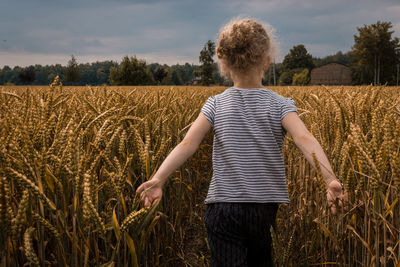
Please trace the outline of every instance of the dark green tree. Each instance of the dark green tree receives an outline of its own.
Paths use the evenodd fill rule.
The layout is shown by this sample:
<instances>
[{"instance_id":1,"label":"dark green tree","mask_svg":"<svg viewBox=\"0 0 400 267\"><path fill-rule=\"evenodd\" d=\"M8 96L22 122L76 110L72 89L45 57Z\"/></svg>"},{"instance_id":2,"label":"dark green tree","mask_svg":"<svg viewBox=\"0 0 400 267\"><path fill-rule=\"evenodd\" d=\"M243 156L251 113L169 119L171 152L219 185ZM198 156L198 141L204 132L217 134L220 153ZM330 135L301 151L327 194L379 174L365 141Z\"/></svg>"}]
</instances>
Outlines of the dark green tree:
<instances>
[{"instance_id":1,"label":"dark green tree","mask_svg":"<svg viewBox=\"0 0 400 267\"><path fill-rule=\"evenodd\" d=\"M199 60L201 64L199 71L200 77L201 78L200 83L202 85L209 86L209 85L214 83L213 74L214 66L214 62L213 57L215 54L215 43L210 40L208 40L208 41L204 46L200 53Z\"/></svg>"},{"instance_id":2,"label":"dark green tree","mask_svg":"<svg viewBox=\"0 0 400 267\"><path fill-rule=\"evenodd\" d=\"M161 81L166 77L168 73L165 69L166 68L160 67L158 68L154 71L153 76L154 80L159 84L161 84Z\"/></svg>"},{"instance_id":3,"label":"dark green tree","mask_svg":"<svg viewBox=\"0 0 400 267\"><path fill-rule=\"evenodd\" d=\"M183 83L179 70L175 69L173 71L172 69L171 76L171 81L174 83L172 84L178 85L182 85Z\"/></svg>"},{"instance_id":4,"label":"dark green tree","mask_svg":"<svg viewBox=\"0 0 400 267\"><path fill-rule=\"evenodd\" d=\"M107 81L107 75L106 70L102 67L98 68L97 67L96 74L96 81Z\"/></svg>"},{"instance_id":5,"label":"dark green tree","mask_svg":"<svg viewBox=\"0 0 400 267\"><path fill-rule=\"evenodd\" d=\"M170 67L167 74L164 79L163 79L161 84L166 85L183 85L183 82L181 76L181 72L179 68L177 66L179 65L174 65Z\"/></svg>"},{"instance_id":6,"label":"dark green tree","mask_svg":"<svg viewBox=\"0 0 400 267\"><path fill-rule=\"evenodd\" d=\"M12 69L9 66L5 65L0 71L0 84L6 84L6 83L11 81L9 80L12 73Z\"/></svg>"},{"instance_id":7,"label":"dark green tree","mask_svg":"<svg viewBox=\"0 0 400 267\"><path fill-rule=\"evenodd\" d=\"M290 51L284 58L283 62L282 62L284 70L290 70L300 68L304 69L305 68L309 69L310 70L315 67L312 57L307 51L304 45L300 44L301 45L294 46Z\"/></svg>"},{"instance_id":8,"label":"dark green tree","mask_svg":"<svg viewBox=\"0 0 400 267\"><path fill-rule=\"evenodd\" d=\"M65 70L65 81L68 82L74 83L78 82L81 76L80 68L79 67L75 57L72 55L71 54L71 58L68 62L68 64Z\"/></svg>"},{"instance_id":9,"label":"dark green tree","mask_svg":"<svg viewBox=\"0 0 400 267\"><path fill-rule=\"evenodd\" d=\"M353 74L353 78L356 83L372 83L376 85L383 83L395 84L396 78L396 66L399 62L399 56L396 50L400 49L399 38L392 38L393 31L389 30L393 27L391 22L383 22L379 21L375 24L367 25L357 28L359 34L354 36L355 45L352 48L352 52L354 56L352 64Z\"/></svg>"},{"instance_id":10,"label":"dark green tree","mask_svg":"<svg viewBox=\"0 0 400 267\"><path fill-rule=\"evenodd\" d=\"M5 65L0 72L0 84L11 83L18 85L28 84L37 85L48 85L54 80L55 76L59 76L62 81L67 83L65 79L66 69L68 67L58 64L41 66L43 65L36 64L36 65L23 68L17 66L12 69ZM99 62L80 64L78 65L81 75L79 81L74 83L76 85L97 85L108 84L109 74L109 69L113 66L118 66L117 62L111 61L102 61L104 62ZM25 70L30 70L34 71L35 75L34 81L30 82L26 80L21 76Z\"/></svg>"},{"instance_id":11,"label":"dark green tree","mask_svg":"<svg viewBox=\"0 0 400 267\"><path fill-rule=\"evenodd\" d=\"M121 63L118 67L110 67L110 75L109 80L112 85L147 85L154 84L154 79L144 60L140 60L135 57L137 56L131 57L125 56Z\"/></svg>"},{"instance_id":12,"label":"dark green tree","mask_svg":"<svg viewBox=\"0 0 400 267\"><path fill-rule=\"evenodd\" d=\"M35 72L33 66L25 68L24 69L20 71L18 76L19 80L22 84L28 84L32 83L35 79Z\"/></svg>"},{"instance_id":13,"label":"dark green tree","mask_svg":"<svg viewBox=\"0 0 400 267\"><path fill-rule=\"evenodd\" d=\"M334 62L337 63L339 63L350 66L351 63L353 58L353 54L352 51L349 51L345 53L341 52L343 51L338 51L336 54L327 56L322 58L313 58L314 63L316 67L326 64Z\"/></svg>"}]
</instances>

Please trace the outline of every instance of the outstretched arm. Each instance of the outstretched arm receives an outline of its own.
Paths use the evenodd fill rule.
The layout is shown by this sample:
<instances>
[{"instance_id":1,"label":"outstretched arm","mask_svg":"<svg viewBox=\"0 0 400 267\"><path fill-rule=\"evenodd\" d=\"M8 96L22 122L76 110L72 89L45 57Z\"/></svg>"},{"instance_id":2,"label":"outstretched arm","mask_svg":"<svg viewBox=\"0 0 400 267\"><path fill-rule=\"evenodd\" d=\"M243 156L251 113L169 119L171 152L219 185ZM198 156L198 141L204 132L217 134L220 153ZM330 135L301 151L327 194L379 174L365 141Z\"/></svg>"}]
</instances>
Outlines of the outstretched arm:
<instances>
[{"instance_id":1,"label":"outstretched arm","mask_svg":"<svg viewBox=\"0 0 400 267\"><path fill-rule=\"evenodd\" d=\"M200 114L189 129L184 138L170 153L163 162L155 174L152 179L140 185L136 191L137 194L141 194L141 200L146 207L154 203L154 201L160 199L162 195L162 187L168 177L186 161L189 157L193 155L198 148L206 133L211 129L211 125L202 112Z\"/></svg>"},{"instance_id":2,"label":"outstretched arm","mask_svg":"<svg viewBox=\"0 0 400 267\"><path fill-rule=\"evenodd\" d=\"M304 124L299 117L296 112L289 112L282 120L282 125L286 130L292 137L295 143L303 153L309 163L315 168L315 165L313 157L313 153L315 153L316 158L320 165L322 174L327 186L327 195L328 203L331 208L332 214L336 215L336 207L335 203L336 199L342 197L342 187L340 181L336 177L332 170L331 166L321 146L314 136L309 132ZM342 200L339 199L339 205L342 206Z\"/></svg>"}]
</instances>

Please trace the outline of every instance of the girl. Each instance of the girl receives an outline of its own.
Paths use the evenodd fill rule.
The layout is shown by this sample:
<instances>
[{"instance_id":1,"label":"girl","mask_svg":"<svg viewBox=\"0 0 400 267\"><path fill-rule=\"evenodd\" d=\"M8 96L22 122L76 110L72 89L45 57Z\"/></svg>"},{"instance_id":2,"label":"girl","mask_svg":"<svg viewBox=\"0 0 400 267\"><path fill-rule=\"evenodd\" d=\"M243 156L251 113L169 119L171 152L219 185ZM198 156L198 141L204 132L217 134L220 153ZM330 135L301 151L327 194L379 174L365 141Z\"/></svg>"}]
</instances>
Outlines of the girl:
<instances>
[{"instance_id":1,"label":"girl","mask_svg":"<svg viewBox=\"0 0 400 267\"><path fill-rule=\"evenodd\" d=\"M262 24L252 19L234 19L222 28L219 34L216 50L220 71L232 79L234 86L217 95L209 97L181 143L176 146L161 165L152 179L140 185L137 191L146 207L151 205L162 196L162 189L167 177L185 162L197 149L206 133L213 127L214 132L213 153L213 174L205 202L206 206L204 217L211 254L212 266L272 266L270 226L275 226L275 219L279 203L289 203L284 164L282 157L282 145L287 131L310 163L314 167L313 152L322 167L322 173L327 186L327 198L332 214L336 214L336 200L342 196L342 186L333 173L330 165L319 143L309 132L299 117L293 100L282 96L262 86L262 78L275 52L272 35Z\"/></svg>"}]
</instances>

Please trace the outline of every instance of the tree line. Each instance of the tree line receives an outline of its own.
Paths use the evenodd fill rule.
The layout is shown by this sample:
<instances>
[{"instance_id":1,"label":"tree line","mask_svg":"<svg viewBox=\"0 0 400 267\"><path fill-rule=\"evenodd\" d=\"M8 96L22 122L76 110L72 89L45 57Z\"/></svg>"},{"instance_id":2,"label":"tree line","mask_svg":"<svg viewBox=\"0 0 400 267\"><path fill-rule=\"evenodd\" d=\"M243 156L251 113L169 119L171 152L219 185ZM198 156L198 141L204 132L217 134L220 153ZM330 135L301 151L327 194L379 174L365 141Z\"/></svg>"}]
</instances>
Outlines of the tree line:
<instances>
[{"instance_id":1,"label":"tree line","mask_svg":"<svg viewBox=\"0 0 400 267\"><path fill-rule=\"evenodd\" d=\"M36 65L23 68L17 66L12 69L6 65L0 71L0 85L39 85L50 84L58 75L65 85L189 85L197 84L204 85L232 85L231 81L227 80L219 74L217 65L214 61L215 49L215 43L209 40L200 52L199 59L200 65L184 64L169 65L156 63L148 64L143 60L138 58L125 56L120 63L113 61L107 61L82 64L78 64L76 58L72 55L66 67L59 64L48 66ZM310 81L310 73L313 68L332 62L348 65L352 71L352 78L353 84L386 84L393 85L398 84L400 56L400 45L399 38L393 36L392 26L391 22L383 22L379 21L375 24L367 25L357 28L358 34L354 35L354 44L351 50L345 53L340 51L335 54L321 58L312 57L303 44L295 45L284 58L282 63L272 64L270 68L265 74L263 81L264 85L307 85Z\"/></svg>"},{"instance_id":2,"label":"tree line","mask_svg":"<svg viewBox=\"0 0 400 267\"><path fill-rule=\"evenodd\" d=\"M18 66L11 68L5 65L0 71L0 84L17 85L43 85L50 84L56 76L59 76L64 85L107 85L114 84L111 82L116 82L118 78L115 73L110 77L112 70L119 67L124 68L129 72L129 67L124 67L129 63L139 61L138 59L125 57L121 63L113 61L106 61L91 63L62 66L61 64L41 66L43 65L36 65L23 68ZM137 81L141 84L152 84L181 85L186 84L192 80L192 72L199 67L191 64L178 65L180 64L170 66L156 63L152 64L146 64L145 72L153 76L143 81Z\"/></svg>"}]
</instances>

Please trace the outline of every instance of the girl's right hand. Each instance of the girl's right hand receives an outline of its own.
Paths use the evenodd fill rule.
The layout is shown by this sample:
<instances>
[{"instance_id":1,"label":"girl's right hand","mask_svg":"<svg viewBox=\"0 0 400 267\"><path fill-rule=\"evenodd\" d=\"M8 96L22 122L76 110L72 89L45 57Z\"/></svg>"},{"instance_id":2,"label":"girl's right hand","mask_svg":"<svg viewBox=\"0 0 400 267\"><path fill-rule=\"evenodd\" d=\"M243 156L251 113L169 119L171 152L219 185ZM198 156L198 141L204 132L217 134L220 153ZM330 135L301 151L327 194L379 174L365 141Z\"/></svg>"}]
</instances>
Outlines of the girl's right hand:
<instances>
[{"instance_id":1,"label":"girl's right hand","mask_svg":"<svg viewBox=\"0 0 400 267\"><path fill-rule=\"evenodd\" d=\"M140 199L141 201L144 205L144 207L148 207L154 204L155 202L156 201L161 199L162 195L162 185L160 181L156 179L152 179L140 185L136 191L137 194L140 194Z\"/></svg>"},{"instance_id":2,"label":"girl's right hand","mask_svg":"<svg viewBox=\"0 0 400 267\"><path fill-rule=\"evenodd\" d=\"M327 196L328 204L333 215L336 215L337 213L338 208L342 208L342 209L346 210L346 208L344 204L347 202L347 192L342 190L342 184L337 180L332 180L327 187Z\"/></svg>"}]
</instances>

